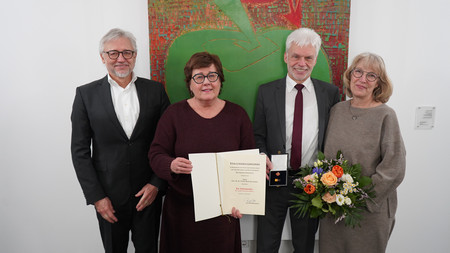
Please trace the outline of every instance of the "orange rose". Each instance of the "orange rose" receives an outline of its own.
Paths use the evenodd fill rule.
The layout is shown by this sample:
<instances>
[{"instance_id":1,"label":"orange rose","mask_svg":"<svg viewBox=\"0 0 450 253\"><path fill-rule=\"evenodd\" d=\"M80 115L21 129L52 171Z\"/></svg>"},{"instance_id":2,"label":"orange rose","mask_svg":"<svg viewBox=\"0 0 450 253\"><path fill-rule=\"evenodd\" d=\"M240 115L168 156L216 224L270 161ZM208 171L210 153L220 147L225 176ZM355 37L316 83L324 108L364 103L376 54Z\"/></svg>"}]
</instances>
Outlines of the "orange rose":
<instances>
[{"instance_id":1,"label":"orange rose","mask_svg":"<svg viewBox=\"0 0 450 253\"><path fill-rule=\"evenodd\" d=\"M304 187L304 191L308 194L312 194L314 193L316 189L314 185L310 184L308 184Z\"/></svg>"},{"instance_id":2,"label":"orange rose","mask_svg":"<svg viewBox=\"0 0 450 253\"><path fill-rule=\"evenodd\" d=\"M322 197L322 201L323 200L328 203L334 203L336 200L336 194L332 195L328 192Z\"/></svg>"},{"instance_id":3,"label":"orange rose","mask_svg":"<svg viewBox=\"0 0 450 253\"><path fill-rule=\"evenodd\" d=\"M334 167L333 165L332 171L334 175L338 178L341 178L343 174L344 174L343 169L341 166L337 165L335 165Z\"/></svg>"},{"instance_id":4,"label":"orange rose","mask_svg":"<svg viewBox=\"0 0 450 253\"><path fill-rule=\"evenodd\" d=\"M337 179L336 175L335 175L330 171L322 175L321 179L320 179L323 184L327 186L333 186L337 183Z\"/></svg>"}]
</instances>

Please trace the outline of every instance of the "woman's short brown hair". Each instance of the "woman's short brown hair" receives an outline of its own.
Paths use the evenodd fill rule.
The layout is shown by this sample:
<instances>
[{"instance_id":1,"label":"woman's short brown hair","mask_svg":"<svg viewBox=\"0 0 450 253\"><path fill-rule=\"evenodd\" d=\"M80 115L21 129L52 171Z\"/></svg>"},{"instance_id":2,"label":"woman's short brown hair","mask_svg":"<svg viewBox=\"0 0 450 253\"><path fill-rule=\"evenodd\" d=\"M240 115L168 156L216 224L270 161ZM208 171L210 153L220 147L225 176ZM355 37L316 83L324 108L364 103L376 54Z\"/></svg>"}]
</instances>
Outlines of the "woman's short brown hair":
<instances>
[{"instance_id":1,"label":"woman's short brown hair","mask_svg":"<svg viewBox=\"0 0 450 253\"><path fill-rule=\"evenodd\" d=\"M186 86L192 98L193 94L190 90L190 82L192 78L192 73L194 69L204 68L213 65L215 66L221 82L221 86L220 91L222 88L224 80L225 81L222 64L219 57L217 55L211 54L207 52L200 52L193 54L186 64L184 70Z\"/></svg>"},{"instance_id":2,"label":"woman's short brown hair","mask_svg":"<svg viewBox=\"0 0 450 253\"><path fill-rule=\"evenodd\" d=\"M393 89L392 83L387 75L385 64L383 59L379 56L375 54L371 53L361 53L354 58L352 63L347 69L344 73L343 78L345 90L348 97L353 97L350 87L351 74L358 64L362 63L363 64L374 71L378 76L377 82L378 86L373 91L373 97L374 101L385 103L389 100L390 96L392 95Z\"/></svg>"}]
</instances>

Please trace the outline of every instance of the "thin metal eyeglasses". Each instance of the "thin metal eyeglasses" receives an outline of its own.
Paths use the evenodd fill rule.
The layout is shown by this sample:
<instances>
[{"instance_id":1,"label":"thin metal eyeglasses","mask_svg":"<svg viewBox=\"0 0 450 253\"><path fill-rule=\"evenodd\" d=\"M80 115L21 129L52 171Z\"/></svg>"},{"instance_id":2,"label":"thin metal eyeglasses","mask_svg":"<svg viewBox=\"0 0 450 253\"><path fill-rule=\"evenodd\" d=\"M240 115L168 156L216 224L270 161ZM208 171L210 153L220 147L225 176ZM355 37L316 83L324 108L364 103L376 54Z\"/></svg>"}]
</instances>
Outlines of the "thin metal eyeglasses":
<instances>
[{"instance_id":1,"label":"thin metal eyeglasses","mask_svg":"<svg viewBox=\"0 0 450 253\"><path fill-rule=\"evenodd\" d=\"M351 71L352 75L356 78L360 78L366 73L366 79L371 82L376 81L379 77L378 75L372 72L366 72L362 70L358 68L356 68Z\"/></svg>"},{"instance_id":2,"label":"thin metal eyeglasses","mask_svg":"<svg viewBox=\"0 0 450 253\"><path fill-rule=\"evenodd\" d=\"M206 75L201 74L203 73L199 73L193 76L192 78L196 84L202 84L204 81L206 77L210 82L214 82L218 80L219 74L216 72L210 72Z\"/></svg>"},{"instance_id":3,"label":"thin metal eyeglasses","mask_svg":"<svg viewBox=\"0 0 450 253\"><path fill-rule=\"evenodd\" d=\"M126 59L131 59L134 55L135 51L129 50L120 51L114 50L109 50L111 51L104 52L102 53L106 53L110 59L115 60L119 58L120 54Z\"/></svg>"}]
</instances>

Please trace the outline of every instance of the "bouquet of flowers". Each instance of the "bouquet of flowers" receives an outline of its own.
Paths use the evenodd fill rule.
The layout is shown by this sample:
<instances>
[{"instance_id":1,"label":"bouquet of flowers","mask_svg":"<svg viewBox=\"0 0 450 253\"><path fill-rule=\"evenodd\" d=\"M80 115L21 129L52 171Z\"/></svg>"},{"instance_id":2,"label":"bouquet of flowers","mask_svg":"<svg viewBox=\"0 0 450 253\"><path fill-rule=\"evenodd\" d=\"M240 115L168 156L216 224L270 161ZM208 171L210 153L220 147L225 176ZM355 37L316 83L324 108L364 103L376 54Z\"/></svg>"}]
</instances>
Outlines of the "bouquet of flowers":
<instances>
[{"instance_id":1,"label":"bouquet of flowers","mask_svg":"<svg viewBox=\"0 0 450 253\"><path fill-rule=\"evenodd\" d=\"M296 213L304 217L308 214L312 218L323 218L327 214L333 215L335 223L344 220L346 226L354 227L359 224L362 217L361 213L366 206L366 202L375 196L374 188L370 177L361 176L361 164L350 165L339 150L335 159L327 160L323 153L319 152L318 158L313 167L309 166L302 167L297 175L299 177L293 180L296 188L304 189L302 193L294 194L297 198L294 202L293 208L297 208Z\"/></svg>"}]
</instances>

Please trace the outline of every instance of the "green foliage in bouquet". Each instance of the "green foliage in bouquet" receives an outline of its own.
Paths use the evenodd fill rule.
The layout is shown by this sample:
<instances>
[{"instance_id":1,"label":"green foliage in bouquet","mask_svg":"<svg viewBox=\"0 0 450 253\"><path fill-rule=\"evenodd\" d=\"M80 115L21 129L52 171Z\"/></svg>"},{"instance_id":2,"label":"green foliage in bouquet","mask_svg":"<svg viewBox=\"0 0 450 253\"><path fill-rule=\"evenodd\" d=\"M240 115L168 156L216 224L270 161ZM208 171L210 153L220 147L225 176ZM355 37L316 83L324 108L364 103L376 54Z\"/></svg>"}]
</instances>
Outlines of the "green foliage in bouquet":
<instances>
[{"instance_id":1,"label":"green foliage in bouquet","mask_svg":"<svg viewBox=\"0 0 450 253\"><path fill-rule=\"evenodd\" d=\"M328 214L335 218L335 223L344 220L346 226L360 226L360 222L363 217L362 213L368 202L375 197L374 186L370 177L361 176L361 164L356 164L352 165L348 161L344 159L342 152L338 151L335 159L328 160L322 152L319 152L318 159L313 166L308 166L302 167L294 180L295 188L303 189L302 193L294 194L297 198L293 203L291 207L297 209L295 213L303 217L308 215L312 218L323 218Z\"/></svg>"}]
</instances>

